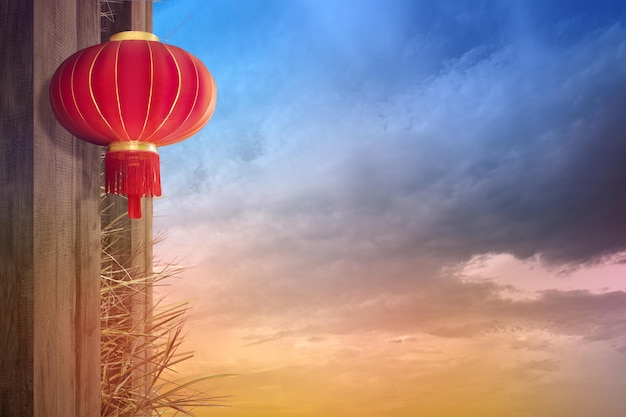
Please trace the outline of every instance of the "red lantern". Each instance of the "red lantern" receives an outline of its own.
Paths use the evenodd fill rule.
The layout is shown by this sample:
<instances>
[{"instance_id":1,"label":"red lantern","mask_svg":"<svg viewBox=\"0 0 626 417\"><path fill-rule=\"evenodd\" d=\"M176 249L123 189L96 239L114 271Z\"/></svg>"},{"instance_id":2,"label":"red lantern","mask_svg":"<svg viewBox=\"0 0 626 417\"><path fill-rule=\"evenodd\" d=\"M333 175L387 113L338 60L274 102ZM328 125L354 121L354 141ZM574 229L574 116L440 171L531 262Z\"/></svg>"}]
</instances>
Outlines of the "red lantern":
<instances>
[{"instance_id":1,"label":"red lantern","mask_svg":"<svg viewBox=\"0 0 626 417\"><path fill-rule=\"evenodd\" d=\"M78 138L99 145L108 145L105 161L105 192L128 196L128 217L141 218L140 197L160 196L161 192L158 146L169 145L183 140L196 133L208 122L214 111L217 93L214 79L200 60L180 48L160 43L155 35L146 32L131 31L115 34L107 42L78 51L62 63L53 76L50 85L50 100L53 112L63 127Z\"/></svg>"}]
</instances>

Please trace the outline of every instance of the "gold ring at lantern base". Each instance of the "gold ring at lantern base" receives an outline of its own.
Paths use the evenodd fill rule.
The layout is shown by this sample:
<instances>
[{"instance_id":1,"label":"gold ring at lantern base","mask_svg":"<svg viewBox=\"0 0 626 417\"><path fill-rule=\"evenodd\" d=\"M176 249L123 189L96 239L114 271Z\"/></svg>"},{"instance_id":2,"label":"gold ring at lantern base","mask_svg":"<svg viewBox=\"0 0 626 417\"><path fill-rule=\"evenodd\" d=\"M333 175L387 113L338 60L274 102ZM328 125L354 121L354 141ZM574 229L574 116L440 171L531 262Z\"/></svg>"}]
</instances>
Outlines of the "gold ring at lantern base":
<instances>
[{"instance_id":1,"label":"gold ring at lantern base","mask_svg":"<svg viewBox=\"0 0 626 417\"><path fill-rule=\"evenodd\" d=\"M155 35L149 32L139 31L125 31L110 35L109 41L135 40L159 41L159 38Z\"/></svg>"},{"instance_id":2,"label":"gold ring at lantern base","mask_svg":"<svg viewBox=\"0 0 626 417\"><path fill-rule=\"evenodd\" d=\"M158 153L156 144L151 143L147 142L133 141L125 141L123 142L113 142L109 144L108 149L109 152L132 151L144 151L149 152Z\"/></svg>"}]
</instances>

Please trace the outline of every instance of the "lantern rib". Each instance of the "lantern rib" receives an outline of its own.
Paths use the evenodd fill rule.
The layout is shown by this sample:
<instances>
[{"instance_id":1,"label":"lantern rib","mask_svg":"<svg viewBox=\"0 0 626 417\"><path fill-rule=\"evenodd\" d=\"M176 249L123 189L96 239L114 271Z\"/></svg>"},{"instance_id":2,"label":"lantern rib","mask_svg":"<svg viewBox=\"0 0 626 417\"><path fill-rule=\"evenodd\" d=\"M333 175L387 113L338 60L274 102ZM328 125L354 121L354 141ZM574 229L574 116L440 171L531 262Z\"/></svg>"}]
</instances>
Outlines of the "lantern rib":
<instances>
[{"instance_id":1,"label":"lantern rib","mask_svg":"<svg viewBox=\"0 0 626 417\"><path fill-rule=\"evenodd\" d=\"M67 120L65 116L68 112L68 109L65 103L63 96L63 90L59 81L56 85L57 91L55 95L58 100L51 100L52 107L56 114L60 115L63 121L67 123ZM68 61L66 60L60 65L58 72L58 79L62 76L65 71ZM63 111L61 113L61 109L59 109L57 101L59 102L61 106Z\"/></svg>"},{"instance_id":2,"label":"lantern rib","mask_svg":"<svg viewBox=\"0 0 626 417\"><path fill-rule=\"evenodd\" d=\"M168 52L172 58L176 67L177 71L178 79L178 87L175 99L174 100L167 115L163 120L159 126L153 131L149 137L144 140L149 141L164 125L167 121L173 112L175 107L178 103L181 91L182 85L182 81L181 70L179 64L174 55L171 51L166 45L162 45Z\"/></svg>"},{"instance_id":3,"label":"lantern rib","mask_svg":"<svg viewBox=\"0 0 626 417\"><path fill-rule=\"evenodd\" d=\"M150 61L150 84L147 107L146 115L141 132L139 135L138 140L143 140L142 137L145 132L150 115L152 104L153 93L154 85L154 62L153 51L149 41L145 41L148 48Z\"/></svg>"},{"instance_id":4,"label":"lantern rib","mask_svg":"<svg viewBox=\"0 0 626 417\"><path fill-rule=\"evenodd\" d=\"M180 128L185 128L185 125L191 116L195 109L199 94L200 82L200 77L198 69L195 60L191 59L191 61L194 67L196 79L196 83L195 94L194 98L193 103L187 115L180 125L179 129L174 130L173 132L168 135L168 137L173 136L177 134ZM180 139L188 137L187 133L188 127L187 130L183 129ZM178 138L173 139L179 139Z\"/></svg>"},{"instance_id":5,"label":"lantern rib","mask_svg":"<svg viewBox=\"0 0 626 417\"><path fill-rule=\"evenodd\" d=\"M195 124L193 129L186 133L185 138L192 136L199 132L203 128L206 123L212 116L214 111L215 105L215 98L211 99L211 103L203 115L200 119L200 121ZM211 96L217 95L215 94L216 89L215 80L209 72L209 76L211 83Z\"/></svg>"},{"instance_id":6,"label":"lantern rib","mask_svg":"<svg viewBox=\"0 0 626 417\"><path fill-rule=\"evenodd\" d=\"M89 71L89 82L88 84L90 96L95 107L98 113L102 120L109 128L113 134L113 138L118 138L117 132L111 126L104 116L95 98L93 90L93 70L96 62L99 56L104 49L107 45L105 44L98 52L94 58L91 64Z\"/></svg>"},{"instance_id":7,"label":"lantern rib","mask_svg":"<svg viewBox=\"0 0 626 417\"><path fill-rule=\"evenodd\" d=\"M70 76L70 87L72 100L75 108L83 121L88 125L89 125L80 108L76 99L75 88L75 70L78 63L80 59L84 53L82 50L82 53L74 60ZM65 105L64 101L63 103L64 107Z\"/></svg>"},{"instance_id":8,"label":"lantern rib","mask_svg":"<svg viewBox=\"0 0 626 417\"><path fill-rule=\"evenodd\" d=\"M102 140L109 140L89 123L81 110L76 98L75 87L75 69L85 52L84 50L74 59L73 60L73 64L70 75L70 84L71 99L76 110L82 120L89 131L89 137L81 137L81 139ZM59 98L65 110L66 115L68 107L63 98L64 96L61 92L61 85L59 85ZM61 73L65 72L65 67L68 63L64 63Z\"/></svg>"},{"instance_id":9,"label":"lantern rib","mask_svg":"<svg viewBox=\"0 0 626 417\"><path fill-rule=\"evenodd\" d=\"M119 88L119 53L121 48L122 42L118 42L115 55L114 70L114 79L117 107L121 125L124 132L128 141L132 140L126 128L124 119L121 107L121 102Z\"/></svg>"}]
</instances>

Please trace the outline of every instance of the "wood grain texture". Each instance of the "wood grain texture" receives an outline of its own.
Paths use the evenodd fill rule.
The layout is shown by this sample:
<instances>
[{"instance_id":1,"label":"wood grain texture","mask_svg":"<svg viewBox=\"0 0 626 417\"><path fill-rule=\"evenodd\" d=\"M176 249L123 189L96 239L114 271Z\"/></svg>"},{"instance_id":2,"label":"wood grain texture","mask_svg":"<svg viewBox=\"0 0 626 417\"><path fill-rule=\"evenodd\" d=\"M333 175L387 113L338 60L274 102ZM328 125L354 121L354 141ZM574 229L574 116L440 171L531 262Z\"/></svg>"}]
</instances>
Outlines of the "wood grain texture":
<instances>
[{"instance_id":1,"label":"wood grain texture","mask_svg":"<svg viewBox=\"0 0 626 417\"><path fill-rule=\"evenodd\" d=\"M4 0L0 4L0 16L4 24L0 41L2 71L0 81L3 92L0 107L0 291L0 350L0 417L95 417L99 415L99 176L99 148L78 141L62 129L53 116L47 99L47 85L56 67L80 46L97 43L99 39L98 3L90 0Z\"/></svg>"},{"instance_id":2,"label":"wood grain texture","mask_svg":"<svg viewBox=\"0 0 626 417\"><path fill-rule=\"evenodd\" d=\"M100 186L101 182L100 165L102 148L74 139L74 210L76 214L76 223L80 228L77 233L75 267L77 271L90 271L85 274L81 273L77 276L76 299L76 342L75 347L77 368L76 373L77 388L76 397L76 416L100 416L100 262L101 251ZM82 49L100 41L100 14L98 4L92 0L77 0L76 13L76 49Z\"/></svg>"},{"instance_id":3,"label":"wood grain texture","mask_svg":"<svg viewBox=\"0 0 626 417\"><path fill-rule=\"evenodd\" d=\"M33 309L33 260L34 256L33 237L33 194L32 190L33 168L32 154L33 150L32 61L32 48L28 48L33 38L32 26L33 6L29 1L7 0L0 3L0 18L4 24L0 26L0 84L2 91L0 95L0 353L0 416L31 416L33 412L33 346L32 339L34 314Z\"/></svg>"}]
</instances>

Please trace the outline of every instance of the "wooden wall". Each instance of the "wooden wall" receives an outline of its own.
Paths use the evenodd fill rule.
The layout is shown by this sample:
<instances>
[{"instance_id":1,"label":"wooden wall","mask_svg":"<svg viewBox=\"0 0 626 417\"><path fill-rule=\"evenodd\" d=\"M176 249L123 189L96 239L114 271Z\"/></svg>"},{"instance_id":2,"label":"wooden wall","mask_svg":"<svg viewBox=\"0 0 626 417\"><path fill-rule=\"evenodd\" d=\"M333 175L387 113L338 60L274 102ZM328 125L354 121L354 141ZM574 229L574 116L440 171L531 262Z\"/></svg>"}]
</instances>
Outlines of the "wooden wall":
<instances>
[{"instance_id":1,"label":"wooden wall","mask_svg":"<svg viewBox=\"0 0 626 417\"><path fill-rule=\"evenodd\" d=\"M0 5L0 119L0 417L95 417L100 415L99 310L100 227L99 198L100 172L98 147L74 139L55 120L48 105L47 88L51 75L62 60L77 50L100 41L99 4L93 0L1 0Z\"/></svg>"},{"instance_id":2,"label":"wooden wall","mask_svg":"<svg viewBox=\"0 0 626 417\"><path fill-rule=\"evenodd\" d=\"M107 4L113 7L113 20L100 30L99 2L95 0L1 0L0 5L0 92L0 246L0 417L95 417L100 415L100 396L99 329L100 214L99 203L100 169L99 158L100 148L74 139L55 121L48 104L47 86L52 73L63 60L77 50L96 43L121 30L151 30L152 1L132 1ZM128 257L124 264L143 274L151 274L152 252L152 202L148 199L144 204L144 219L131 222L126 241ZM112 196L109 201L113 206L110 217L125 211L125 200ZM151 291L145 291L146 299L137 304L138 314L145 314L151 304Z\"/></svg>"}]
</instances>

